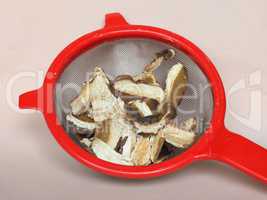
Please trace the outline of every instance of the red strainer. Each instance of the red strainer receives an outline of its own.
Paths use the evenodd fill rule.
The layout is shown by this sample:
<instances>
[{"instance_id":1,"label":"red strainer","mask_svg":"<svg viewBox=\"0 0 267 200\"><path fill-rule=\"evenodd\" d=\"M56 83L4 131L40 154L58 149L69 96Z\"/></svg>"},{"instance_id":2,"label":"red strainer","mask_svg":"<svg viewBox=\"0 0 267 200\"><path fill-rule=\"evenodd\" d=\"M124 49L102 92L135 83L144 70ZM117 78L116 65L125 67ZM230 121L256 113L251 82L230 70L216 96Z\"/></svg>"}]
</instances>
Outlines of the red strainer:
<instances>
[{"instance_id":1,"label":"red strainer","mask_svg":"<svg viewBox=\"0 0 267 200\"><path fill-rule=\"evenodd\" d=\"M238 135L227 130L224 125L224 118L226 106L223 84L213 64L201 50L183 37L165 30L154 27L128 24L119 13L106 14L105 27L81 37L65 48L56 58L50 67L46 75L43 86L39 89L22 94L19 98L19 107L24 109L29 108L38 110L42 112L49 128L60 145L71 155L85 165L97 171L114 176L132 178L148 178L167 174L176 170L197 160L217 160L225 162L267 183L267 150L252 142ZM204 127L199 140L183 153L166 161L148 166L124 166L104 161L87 152L76 143L70 136L66 128L65 117L69 109L68 103L76 94L69 92L62 93L58 86L64 86L70 84L81 85L85 78L84 74L92 70L95 65L101 66L107 74L114 76L125 73L136 73L141 71L144 66L155 52L170 47L176 49L177 56L164 66L156 73L161 83L164 79L162 74L173 64L178 61L183 63L187 70L189 78L189 84L195 86L192 90L186 91L189 96L196 95L196 98L188 100L184 99L179 107L180 110L186 111L179 115L180 118L186 118L190 116L197 116L199 124ZM202 91L205 86L205 92Z\"/></svg>"}]
</instances>

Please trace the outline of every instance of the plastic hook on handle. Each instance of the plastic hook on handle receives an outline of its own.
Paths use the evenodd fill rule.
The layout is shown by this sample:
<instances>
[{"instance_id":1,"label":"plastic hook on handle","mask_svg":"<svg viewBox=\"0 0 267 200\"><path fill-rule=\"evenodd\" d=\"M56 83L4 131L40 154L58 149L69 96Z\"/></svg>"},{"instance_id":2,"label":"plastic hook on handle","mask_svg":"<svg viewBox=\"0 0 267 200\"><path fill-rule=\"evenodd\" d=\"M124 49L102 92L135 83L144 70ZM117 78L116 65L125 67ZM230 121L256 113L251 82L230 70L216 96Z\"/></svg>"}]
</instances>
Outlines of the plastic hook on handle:
<instances>
[{"instance_id":1,"label":"plastic hook on handle","mask_svg":"<svg viewBox=\"0 0 267 200\"><path fill-rule=\"evenodd\" d=\"M105 28L114 27L129 25L129 24L125 19L120 13L108 13L110 14L106 14L105 17Z\"/></svg>"},{"instance_id":2,"label":"plastic hook on handle","mask_svg":"<svg viewBox=\"0 0 267 200\"><path fill-rule=\"evenodd\" d=\"M266 184L267 184L267 149L266 149L251 141L241 136L226 129L224 129L222 134L218 137L212 146L212 158L218 160L222 161L229 164L250 175L255 177Z\"/></svg>"}]
</instances>

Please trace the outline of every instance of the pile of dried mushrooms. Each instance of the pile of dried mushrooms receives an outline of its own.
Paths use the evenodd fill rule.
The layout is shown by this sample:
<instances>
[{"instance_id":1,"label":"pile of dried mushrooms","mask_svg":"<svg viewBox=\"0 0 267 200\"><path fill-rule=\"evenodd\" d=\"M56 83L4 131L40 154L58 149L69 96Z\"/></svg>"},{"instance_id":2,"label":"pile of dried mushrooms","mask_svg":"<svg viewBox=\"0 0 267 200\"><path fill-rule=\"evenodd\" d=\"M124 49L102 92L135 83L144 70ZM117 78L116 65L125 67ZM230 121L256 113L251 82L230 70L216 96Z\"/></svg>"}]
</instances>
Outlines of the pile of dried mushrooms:
<instances>
[{"instance_id":1,"label":"pile of dried mushrooms","mask_svg":"<svg viewBox=\"0 0 267 200\"><path fill-rule=\"evenodd\" d=\"M145 67L142 73L134 76L126 75L121 75L115 78L113 81L109 80L104 72L101 68L96 67L90 80L83 84L79 94L70 104L71 112L66 116L67 124L72 127L81 144L85 149L94 154L99 158L117 164L135 166L144 166L160 162L170 157L176 152L187 148L195 141L196 135L195 131L196 127L196 122L195 118L191 118L179 124L175 124L176 112L176 108L179 104L186 89L187 79L188 79L186 70L182 64L178 63L171 67L166 78L165 88L163 89L157 81L154 72L161 64L165 60L172 59L175 55L174 49L167 49L155 55L157 56Z\"/></svg>"}]
</instances>

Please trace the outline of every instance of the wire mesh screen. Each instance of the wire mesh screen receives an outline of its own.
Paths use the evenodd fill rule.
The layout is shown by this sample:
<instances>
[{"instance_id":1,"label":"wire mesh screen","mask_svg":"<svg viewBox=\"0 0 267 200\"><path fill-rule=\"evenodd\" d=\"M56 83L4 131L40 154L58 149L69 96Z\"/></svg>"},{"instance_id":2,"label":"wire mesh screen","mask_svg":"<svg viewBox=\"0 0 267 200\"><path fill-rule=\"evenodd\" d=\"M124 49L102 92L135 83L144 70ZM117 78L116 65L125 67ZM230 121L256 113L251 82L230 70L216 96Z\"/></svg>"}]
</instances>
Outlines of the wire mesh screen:
<instances>
[{"instance_id":1,"label":"wire mesh screen","mask_svg":"<svg viewBox=\"0 0 267 200\"><path fill-rule=\"evenodd\" d=\"M201 134L209 124L213 110L213 101L212 92L208 81L206 77L193 60L180 50L173 47L157 41L146 39L121 39L113 41L106 42L94 48L89 50L78 57L71 63L69 65L62 74L58 82L56 89L55 102L58 120L66 129L65 116L71 111L70 106L70 101L78 95L82 83L88 79L96 66L101 67L111 80L117 76L124 74L135 75L139 74L144 70L144 66L150 62L154 58L156 53L168 48L172 48L176 50L176 55L174 58L162 63L162 64L155 72L156 77L161 86L164 88L167 74L169 69L178 62L181 62L186 68L188 75L188 84L187 89L181 102L177 109L177 120L181 121L191 117L196 117L198 124L197 133Z\"/></svg>"}]
</instances>

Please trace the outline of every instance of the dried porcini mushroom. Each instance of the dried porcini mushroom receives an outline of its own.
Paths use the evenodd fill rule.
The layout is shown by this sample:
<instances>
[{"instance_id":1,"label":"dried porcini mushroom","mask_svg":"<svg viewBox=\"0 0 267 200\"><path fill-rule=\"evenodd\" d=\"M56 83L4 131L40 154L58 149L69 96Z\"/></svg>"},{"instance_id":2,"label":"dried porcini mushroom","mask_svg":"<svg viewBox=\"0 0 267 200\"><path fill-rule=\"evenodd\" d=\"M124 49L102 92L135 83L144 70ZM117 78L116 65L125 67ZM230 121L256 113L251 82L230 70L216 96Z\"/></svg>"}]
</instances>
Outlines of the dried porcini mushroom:
<instances>
[{"instance_id":1,"label":"dried porcini mushroom","mask_svg":"<svg viewBox=\"0 0 267 200\"><path fill-rule=\"evenodd\" d=\"M167 126L159 131L163 138L165 138L166 142L169 143L178 148L185 148L189 146L193 143L196 136L195 132L183 130L178 128L175 124L169 123Z\"/></svg>"},{"instance_id":2,"label":"dried porcini mushroom","mask_svg":"<svg viewBox=\"0 0 267 200\"><path fill-rule=\"evenodd\" d=\"M177 125L173 122L177 115L176 108L181 100L186 88L187 80L187 73L183 65L179 63L171 67L167 75L166 82L164 91L153 73L161 64L165 60L169 60L175 56L175 51L172 49L166 49L156 54L156 56L150 64L146 65L142 73L134 76L126 75L117 76L114 80L109 80L107 76L101 68L96 67L92 75L89 80L83 84L79 95L70 103L71 111L66 117L67 122L72 125L72 130L83 148L92 153L99 158L112 163L131 166L146 166L155 163L161 162L175 155L191 145L195 141L196 137L195 131L197 123L195 118L188 119ZM83 134L81 130L88 131Z\"/></svg>"},{"instance_id":3,"label":"dried porcini mushroom","mask_svg":"<svg viewBox=\"0 0 267 200\"><path fill-rule=\"evenodd\" d=\"M90 102L89 97L90 99L89 90L90 92L89 82L85 82L82 86L80 92L80 93L70 104L71 109L73 114L76 115L82 114L83 113L87 111L90 105Z\"/></svg>"},{"instance_id":4,"label":"dried porcini mushroom","mask_svg":"<svg viewBox=\"0 0 267 200\"><path fill-rule=\"evenodd\" d=\"M158 53L156 53L156 58L152 60L152 62L146 66L145 67L144 71L147 72L152 72L156 70L161 64L163 60L167 60L173 58L175 55L176 54L174 50L172 49L166 49Z\"/></svg>"},{"instance_id":5,"label":"dried porcini mushroom","mask_svg":"<svg viewBox=\"0 0 267 200\"><path fill-rule=\"evenodd\" d=\"M146 103L145 101L138 100L135 100L131 101L127 104L132 107L132 110L136 110L142 117L147 117L153 115L153 113L150 108Z\"/></svg>"},{"instance_id":6,"label":"dried porcini mushroom","mask_svg":"<svg viewBox=\"0 0 267 200\"><path fill-rule=\"evenodd\" d=\"M168 73L165 85L165 99L163 103L162 103L160 107L164 107L164 103L166 106L166 102L168 102L170 106L176 108L179 104L186 89L187 81L187 72L183 65L180 63L178 63L172 67L171 68Z\"/></svg>"},{"instance_id":7,"label":"dried porcini mushroom","mask_svg":"<svg viewBox=\"0 0 267 200\"><path fill-rule=\"evenodd\" d=\"M93 77L90 82L90 101L92 106L91 111L93 117L96 122L101 122L108 119L112 118L116 113L121 112L124 102L114 96L110 89L111 85L110 82L105 74L102 69L96 67L94 72Z\"/></svg>"},{"instance_id":8,"label":"dried porcini mushroom","mask_svg":"<svg viewBox=\"0 0 267 200\"><path fill-rule=\"evenodd\" d=\"M124 80L119 80L114 82L114 89L120 92L128 94L133 96L142 97L158 100L156 101L161 102L164 100L165 96L163 89L161 87L154 85L145 84L141 83L137 83L130 79L122 79Z\"/></svg>"},{"instance_id":9,"label":"dried porcini mushroom","mask_svg":"<svg viewBox=\"0 0 267 200\"><path fill-rule=\"evenodd\" d=\"M93 120L91 121L87 119L85 120L84 118L80 118L75 116L71 114L69 114L66 116L66 120L71 123L78 128L85 129L92 131L96 129L97 125Z\"/></svg>"},{"instance_id":10,"label":"dried porcini mushroom","mask_svg":"<svg viewBox=\"0 0 267 200\"><path fill-rule=\"evenodd\" d=\"M93 141L91 146L92 150L98 158L100 158L106 161L118 164L125 165L133 165L132 162L124 158L122 154L120 154L113 149L107 144L101 140L97 138L96 137Z\"/></svg>"},{"instance_id":11,"label":"dried porcini mushroom","mask_svg":"<svg viewBox=\"0 0 267 200\"><path fill-rule=\"evenodd\" d=\"M142 136L138 137L135 147L132 153L132 160L135 166L136 165L149 165L151 162L151 152L150 137L145 137Z\"/></svg>"}]
</instances>

